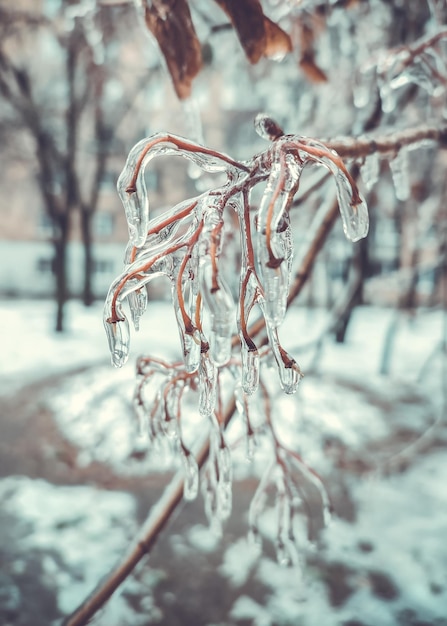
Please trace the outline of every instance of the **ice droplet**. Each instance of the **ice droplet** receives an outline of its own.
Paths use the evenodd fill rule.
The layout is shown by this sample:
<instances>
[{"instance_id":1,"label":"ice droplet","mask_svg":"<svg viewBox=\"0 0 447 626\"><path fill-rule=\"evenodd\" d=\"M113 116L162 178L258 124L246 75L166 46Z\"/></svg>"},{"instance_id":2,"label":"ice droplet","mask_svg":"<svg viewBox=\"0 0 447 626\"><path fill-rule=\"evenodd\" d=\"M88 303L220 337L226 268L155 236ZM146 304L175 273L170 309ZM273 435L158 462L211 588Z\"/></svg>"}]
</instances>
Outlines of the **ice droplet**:
<instances>
[{"instance_id":1,"label":"ice droplet","mask_svg":"<svg viewBox=\"0 0 447 626\"><path fill-rule=\"evenodd\" d=\"M259 381L259 368L260 362L258 350L249 350L244 342L241 346L242 374L242 386L245 393L252 395L258 387Z\"/></svg>"},{"instance_id":2,"label":"ice droplet","mask_svg":"<svg viewBox=\"0 0 447 626\"><path fill-rule=\"evenodd\" d=\"M401 201L406 201L410 196L411 189L410 185L408 152L406 148L402 148L393 159L389 163L397 199Z\"/></svg>"},{"instance_id":3,"label":"ice droplet","mask_svg":"<svg viewBox=\"0 0 447 626\"><path fill-rule=\"evenodd\" d=\"M129 324L127 318L121 313L121 319L117 321L113 321L109 319L104 320L104 326L108 340L112 364L116 367L121 367L126 363L129 354L130 338Z\"/></svg>"},{"instance_id":4,"label":"ice droplet","mask_svg":"<svg viewBox=\"0 0 447 626\"><path fill-rule=\"evenodd\" d=\"M197 462L193 454L187 452L182 455L182 460L184 468L184 484L183 495L185 500L190 501L194 500L197 497L199 488L199 470Z\"/></svg>"}]
</instances>

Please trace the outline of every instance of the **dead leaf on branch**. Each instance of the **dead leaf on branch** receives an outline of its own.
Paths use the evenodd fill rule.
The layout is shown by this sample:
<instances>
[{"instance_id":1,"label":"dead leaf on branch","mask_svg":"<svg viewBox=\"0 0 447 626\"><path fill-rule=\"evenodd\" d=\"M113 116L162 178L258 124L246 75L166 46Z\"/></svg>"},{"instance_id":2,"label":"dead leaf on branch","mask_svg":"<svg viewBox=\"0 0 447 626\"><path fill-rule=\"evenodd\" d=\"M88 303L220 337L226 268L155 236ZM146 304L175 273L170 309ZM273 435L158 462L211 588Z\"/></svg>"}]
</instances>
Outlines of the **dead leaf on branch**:
<instances>
[{"instance_id":1,"label":"dead leaf on branch","mask_svg":"<svg viewBox=\"0 0 447 626\"><path fill-rule=\"evenodd\" d=\"M260 0L215 0L229 18L235 30L246 55L249 61L255 65L263 56L268 57L283 56L292 50L292 43L289 35L276 24L264 15Z\"/></svg>"},{"instance_id":2,"label":"dead leaf on branch","mask_svg":"<svg viewBox=\"0 0 447 626\"><path fill-rule=\"evenodd\" d=\"M186 0L154 0L144 6L146 23L149 29L156 39L167 64L168 70L171 76L177 96L181 99L187 99L191 93L192 81L202 68L202 61L201 46L195 31L188 4Z\"/></svg>"}]
</instances>

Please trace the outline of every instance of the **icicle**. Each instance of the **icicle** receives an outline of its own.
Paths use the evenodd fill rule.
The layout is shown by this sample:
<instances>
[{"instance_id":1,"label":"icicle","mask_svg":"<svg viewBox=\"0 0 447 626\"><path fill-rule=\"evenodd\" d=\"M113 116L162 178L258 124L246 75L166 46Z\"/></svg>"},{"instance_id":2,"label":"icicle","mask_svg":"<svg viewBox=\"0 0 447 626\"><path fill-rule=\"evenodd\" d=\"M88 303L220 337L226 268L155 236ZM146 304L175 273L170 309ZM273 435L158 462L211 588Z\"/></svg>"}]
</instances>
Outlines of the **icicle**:
<instances>
[{"instance_id":1,"label":"icicle","mask_svg":"<svg viewBox=\"0 0 447 626\"><path fill-rule=\"evenodd\" d=\"M278 518L277 529L277 534L275 544L276 554L278 563L283 566L289 566L294 565L297 561L297 555L293 531L293 509L289 498L286 492L286 488L284 482L284 475L277 480L277 488L278 490L276 498L277 520Z\"/></svg>"},{"instance_id":2,"label":"icicle","mask_svg":"<svg viewBox=\"0 0 447 626\"><path fill-rule=\"evenodd\" d=\"M209 334L210 350L210 355L215 364L219 366L225 365L231 357L231 341L234 324L233 318L234 314L234 303L230 290L222 279L219 274L215 275L210 257L206 256L201 259L199 270L201 291L205 306L208 311L210 316L211 326Z\"/></svg>"},{"instance_id":3,"label":"icicle","mask_svg":"<svg viewBox=\"0 0 447 626\"><path fill-rule=\"evenodd\" d=\"M268 324L266 325L269 339L269 343L271 347L277 364L280 381L280 384L285 393L292 394L296 392L299 383L303 377L303 375L297 363L280 345L277 329Z\"/></svg>"},{"instance_id":4,"label":"icicle","mask_svg":"<svg viewBox=\"0 0 447 626\"><path fill-rule=\"evenodd\" d=\"M128 301L132 319L135 330L138 331L139 329L139 323L140 319L146 310L148 300L146 287L143 284L143 287L137 289L128 294Z\"/></svg>"},{"instance_id":5,"label":"icicle","mask_svg":"<svg viewBox=\"0 0 447 626\"><path fill-rule=\"evenodd\" d=\"M370 191L377 182L379 178L380 165L380 161L379 157L377 153L372 154L367 156L365 160L360 169L361 176L366 187Z\"/></svg>"},{"instance_id":6,"label":"icicle","mask_svg":"<svg viewBox=\"0 0 447 626\"><path fill-rule=\"evenodd\" d=\"M297 185L302 169L292 155L287 155L285 168L281 166L280 145L278 141L278 149L275 155L267 185L261 201L257 225L258 235L258 271L264 292L266 319L276 326L282 322L285 314L289 280L289 265L285 260L285 250L281 239L280 226L283 221L287 219L286 214L293 192Z\"/></svg>"},{"instance_id":7,"label":"icicle","mask_svg":"<svg viewBox=\"0 0 447 626\"><path fill-rule=\"evenodd\" d=\"M355 242L367 236L369 226L369 222L367 206L362 194L358 193L360 202L353 205L352 194L352 187L346 177L340 170L335 178L337 189L337 197L342 220L344 233L348 239Z\"/></svg>"},{"instance_id":8,"label":"icicle","mask_svg":"<svg viewBox=\"0 0 447 626\"><path fill-rule=\"evenodd\" d=\"M394 158L389 163L397 199L401 201L407 200L410 196L411 189L410 186L409 171L408 152L406 148L401 148Z\"/></svg>"},{"instance_id":9,"label":"icicle","mask_svg":"<svg viewBox=\"0 0 447 626\"><path fill-rule=\"evenodd\" d=\"M317 141L310 139L305 139L305 145L309 147L308 151L304 148L300 149L299 153L303 163L309 161L319 163L323 165L333 174L336 186L339 208L342 219L344 232L347 238L354 242L367 236L369 225L367 205L363 197L359 192L355 185L348 177L338 161L339 157L335 151L330 151L334 157L338 157L338 160L325 155L328 151L325 145Z\"/></svg>"},{"instance_id":10,"label":"icicle","mask_svg":"<svg viewBox=\"0 0 447 626\"><path fill-rule=\"evenodd\" d=\"M120 319L117 321L112 321L110 318L104 319L104 325L110 349L112 364L116 367L121 367L126 363L129 354L130 340L129 324L127 318L120 312Z\"/></svg>"},{"instance_id":11,"label":"icicle","mask_svg":"<svg viewBox=\"0 0 447 626\"><path fill-rule=\"evenodd\" d=\"M245 393L252 395L257 390L259 382L259 370L260 362L258 350L249 350L244 341L241 346L242 372L242 386Z\"/></svg>"},{"instance_id":12,"label":"icicle","mask_svg":"<svg viewBox=\"0 0 447 626\"><path fill-rule=\"evenodd\" d=\"M183 495L185 500L191 501L197 498L199 487L199 470L197 462L193 454L188 451L182 453L182 460L184 468L184 482Z\"/></svg>"},{"instance_id":13,"label":"icicle","mask_svg":"<svg viewBox=\"0 0 447 626\"><path fill-rule=\"evenodd\" d=\"M128 179L128 175L124 180L120 177L118 181L118 192L124 207L128 226L130 242L136 247L140 247L145 243L147 235L149 218L149 208L145 184L140 181L136 189L130 192L126 190Z\"/></svg>"},{"instance_id":14,"label":"icicle","mask_svg":"<svg viewBox=\"0 0 447 626\"><path fill-rule=\"evenodd\" d=\"M178 297L177 287L175 281L172 281L172 290L171 290L174 307L174 312L176 317L178 330L181 343L184 362L187 372L191 373L197 371L200 363L201 343L201 336L198 329L193 329L193 332L186 332L185 325Z\"/></svg>"},{"instance_id":15,"label":"icicle","mask_svg":"<svg viewBox=\"0 0 447 626\"><path fill-rule=\"evenodd\" d=\"M202 416L207 417L211 416L214 412L216 402L217 384L217 369L215 365L211 360L208 353L206 353L201 355L199 371L199 411Z\"/></svg>"},{"instance_id":16,"label":"icicle","mask_svg":"<svg viewBox=\"0 0 447 626\"><path fill-rule=\"evenodd\" d=\"M222 521L218 511L219 507L218 488L218 484L216 472L216 462L214 448L212 447L210 451L210 455L207 467L202 484L202 491L205 508L205 512L211 528L215 533L220 535L222 531Z\"/></svg>"}]
</instances>

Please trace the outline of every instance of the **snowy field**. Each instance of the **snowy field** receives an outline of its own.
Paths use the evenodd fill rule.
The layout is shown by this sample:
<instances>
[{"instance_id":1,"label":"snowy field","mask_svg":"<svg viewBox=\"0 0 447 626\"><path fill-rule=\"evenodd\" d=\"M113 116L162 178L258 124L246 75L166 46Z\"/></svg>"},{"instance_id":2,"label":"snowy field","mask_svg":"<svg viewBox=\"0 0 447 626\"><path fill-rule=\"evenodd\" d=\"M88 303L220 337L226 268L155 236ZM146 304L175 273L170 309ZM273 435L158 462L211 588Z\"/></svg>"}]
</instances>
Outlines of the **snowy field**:
<instances>
[{"instance_id":1,"label":"snowy field","mask_svg":"<svg viewBox=\"0 0 447 626\"><path fill-rule=\"evenodd\" d=\"M261 450L251 465L235 454L235 515L220 539L207 528L202 502L186 507L151 558L151 566L140 567L95 622L103 626L148 624L221 626L233 624L319 626L447 626L447 489L446 433L444 419L446 379L445 356L440 348L446 320L441 311L420 312L413 317L376 308L357 309L350 325L345 344L338 345L327 337L316 352L308 347L325 326L324 311L291 311L280 334L306 374L296 397L283 399L284 427L288 439L327 480L329 492L339 504L319 546L311 546L302 538L301 567L290 570L276 564L271 547L276 512L269 508L260 522L266 550L260 555L246 540L246 507L264 459ZM134 489L126 488L145 475L164 475L169 467L158 454L141 463L131 458L136 433L130 405L133 389L135 357L148 352L168 359L179 356L178 337L170 305L152 303L138 335L133 333L129 363L119 371L110 366L100 304L86 310L76 301L67 306L67 332L58 336L51 331L54 312L51 302L0 302L3 325L0 394L10 407L33 386L37 408L50 412L60 436L73 447L75 468L91 468L96 462L121 480L120 487L103 488L92 480L67 485L30 474L25 457L17 460L14 476L2 471L0 495L0 624L55 624L79 602L105 574L134 535L140 523L142 504ZM46 601L41 617L33 617L31 580ZM385 350L392 340L387 377L380 374ZM2 426L13 418L2 414ZM194 588L191 578L202 582ZM396 333L389 333L395 320Z\"/></svg>"}]
</instances>

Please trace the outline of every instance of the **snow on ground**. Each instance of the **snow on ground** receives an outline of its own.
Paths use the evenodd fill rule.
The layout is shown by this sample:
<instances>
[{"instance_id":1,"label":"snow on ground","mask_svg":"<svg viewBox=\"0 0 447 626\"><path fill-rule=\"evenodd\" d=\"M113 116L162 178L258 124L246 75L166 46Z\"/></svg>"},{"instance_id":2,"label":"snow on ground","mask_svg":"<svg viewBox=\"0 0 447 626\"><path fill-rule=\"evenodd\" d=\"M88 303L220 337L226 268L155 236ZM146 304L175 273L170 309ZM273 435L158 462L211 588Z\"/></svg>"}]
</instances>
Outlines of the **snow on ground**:
<instances>
[{"instance_id":1,"label":"snow on ground","mask_svg":"<svg viewBox=\"0 0 447 626\"><path fill-rule=\"evenodd\" d=\"M47 579L47 583L57 590L58 609L63 613L71 612L90 592L97 582L112 566L135 533L135 499L127 493L101 491L93 487L83 486L64 487L52 485L43 480L33 480L26 477L12 476L0 481L1 520L3 524L15 527L15 533L20 539L20 554L15 556L14 570L26 569L26 560L30 552L37 551L43 554L41 575Z\"/></svg>"},{"instance_id":2,"label":"snow on ground","mask_svg":"<svg viewBox=\"0 0 447 626\"><path fill-rule=\"evenodd\" d=\"M13 393L23 386L50 376L60 374L81 367L103 362L110 362L107 341L102 322L103 304L99 302L88 308L84 307L79 301L69 301L66 307L66 330L62 333L54 333L55 306L53 302L29 300L0 301L0 314L3 322L2 355L0 362L0 393ZM110 376L118 380L130 379L134 374L134 361L139 354L147 351L163 354L168 358L172 355L179 356L178 337L171 306L167 303L157 302L156 306L152 307L142 321L140 332L133 335L129 363L121 370L110 370Z\"/></svg>"},{"instance_id":3,"label":"snow on ground","mask_svg":"<svg viewBox=\"0 0 447 626\"><path fill-rule=\"evenodd\" d=\"M235 589L244 588L224 620L248 620L255 625L334 626L357 623L372 626L410 625L420 616L424 624L446 625L447 608L447 553L445 547L447 462L444 454L435 451L424 457L414 458L408 470L384 480L380 473L363 480L351 474L344 479L356 511L356 520L335 519L325 533L323 547L313 552L303 543L302 555L310 565L301 573L282 568L265 556L258 558L243 537L226 547L217 574ZM313 350L299 350L317 338L326 321L324 311L296 309L289 315L279 335L307 374L295 398L281 397L278 432L306 455L306 460L321 472L331 472L330 460L320 453L330 439L341 442L355 456L379 466L390 450L371 449L369 443L384 441L391 430L410 429L415 435L427 432L445 408L446 371L443 353L437 349L445 332L445 317L441 311L420 312L413 318L401 313L393 336L389 333L395 312L366 306L356 311L349 327L345 345L336 345L329 337L323 341L317 360ZM110 466L120 475L167 469L157 456L145 464L128 463L136 439L131 407L135 357L148 352L169 359L179 357L179 342L173 314L169 303L151 303L138 333L132 333L130 362L119 371L111 367L102 322L102 304L85 309L76 301L67 305L67 333L52 333L54 304L40 301L13 301L0 303L4 331L0 367L0 394L11 396L25 386L55 375L73 372L46 401L63 435L79 449L78 465L87 465L94 460ZM135 527L135 498L127 493L99 491L92 487L63 487L22 477L8 477L0 480L1 517L22 544L14 568L26 567L26 551L42 551L42 574L55 590L59 611L68 612L108 567L126 543ZM176 544L180 554L185 542L198 552L210 556L220 543L204 525L204 516ZM137 624L139 619L117 595L107 613L107 624ZM331 600L324 573L338 567L342 573L347 597L338 605ZM142 624L159 623L160 615L152 604L150 589L157 583L142 576L147 597ZM261 450L251 467L240 460L235 474L239 480L259 471L265 462ZM244 586L252 579L268 590L263 600L250 596ZM264 515L261 532L272 541L275 515L271 510ZM379 372L389 337L393 339L388 376L381 376ZM7 599L13 605L22 591L10 583ZM92 364L98 367L77 372Z\"/></svg>"}]
</instances>

